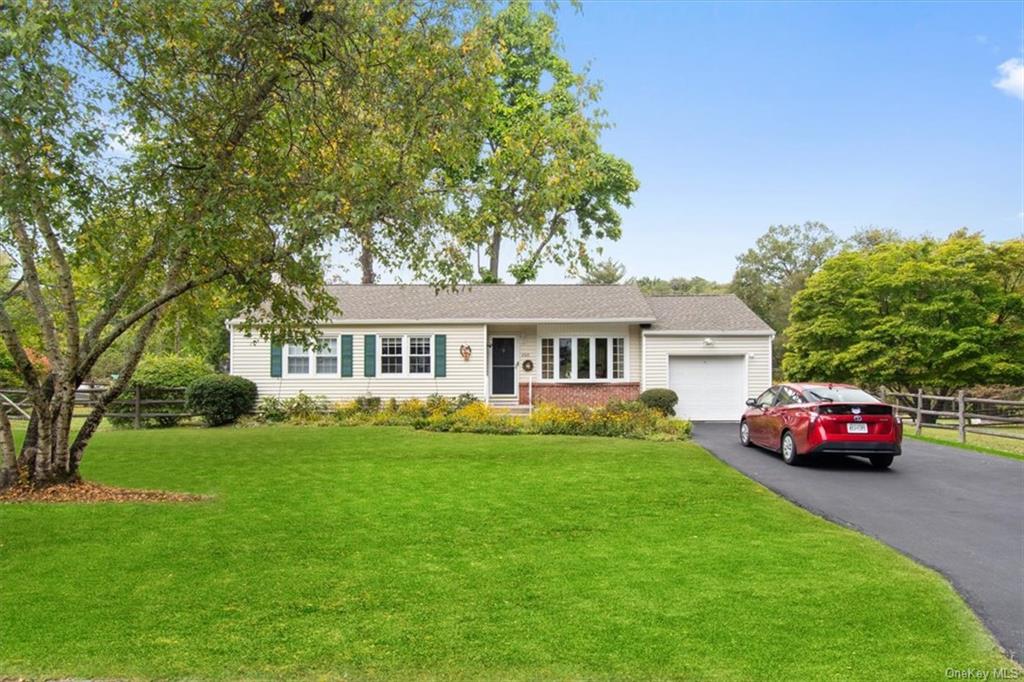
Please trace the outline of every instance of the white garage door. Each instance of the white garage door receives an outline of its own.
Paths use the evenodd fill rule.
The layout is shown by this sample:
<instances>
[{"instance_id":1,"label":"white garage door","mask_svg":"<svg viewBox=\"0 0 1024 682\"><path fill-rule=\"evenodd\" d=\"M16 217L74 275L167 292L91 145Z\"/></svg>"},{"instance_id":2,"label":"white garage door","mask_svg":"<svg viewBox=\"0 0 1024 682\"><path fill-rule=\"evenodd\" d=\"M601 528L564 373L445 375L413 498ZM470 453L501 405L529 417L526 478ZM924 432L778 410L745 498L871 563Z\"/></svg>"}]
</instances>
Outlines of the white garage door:
<instances>
[{"instance_id":1,"label":"white garage door","mask_svg":"<svg viewBox=\"0 0 1024 682\"><path fill-rule=\"evenodd\" d=\"M669 356L669 387L678 394L679 400L676 410L678 416L693 420L738 420L744 409L746 372L744 356Z\"/></svg>"}]
</instances>

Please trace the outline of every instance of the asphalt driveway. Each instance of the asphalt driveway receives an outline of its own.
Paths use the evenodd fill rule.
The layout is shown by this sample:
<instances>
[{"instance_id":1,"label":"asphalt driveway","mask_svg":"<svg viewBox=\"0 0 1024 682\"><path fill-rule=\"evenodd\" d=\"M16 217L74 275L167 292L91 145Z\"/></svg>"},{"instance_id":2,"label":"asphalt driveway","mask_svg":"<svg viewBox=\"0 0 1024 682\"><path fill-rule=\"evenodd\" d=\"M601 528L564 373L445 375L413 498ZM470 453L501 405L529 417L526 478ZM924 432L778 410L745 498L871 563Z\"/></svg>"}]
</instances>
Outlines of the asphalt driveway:
<instances>
[{"instance_id":1,"label":"asphalt driveway","mask_svg":"<svg viewBox=\"0 0 1024 682\"><path fill-rule=\"evenodd\" d=\"M736 424L700 423L694 425L694 439L725 462L800 506L833 521L862 531L946 575L1015 661L1020 661L1024 647L1024 462L906 439L902 454L888 471L875 471L863 459L845 458L816 462L804 467L787 467L775 453L739 445Z\"/></svg>"}]
</instances>

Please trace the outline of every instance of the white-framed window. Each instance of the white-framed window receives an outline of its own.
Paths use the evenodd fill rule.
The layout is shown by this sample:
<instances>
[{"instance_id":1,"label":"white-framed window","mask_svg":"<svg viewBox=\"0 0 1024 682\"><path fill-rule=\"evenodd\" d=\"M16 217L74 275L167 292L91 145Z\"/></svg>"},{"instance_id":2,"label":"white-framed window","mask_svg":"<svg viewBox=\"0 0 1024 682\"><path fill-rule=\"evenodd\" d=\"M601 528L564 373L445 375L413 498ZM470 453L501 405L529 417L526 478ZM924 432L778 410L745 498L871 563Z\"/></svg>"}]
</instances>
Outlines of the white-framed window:
<instances>
[{"instance_id":1,"label":"white-framed window","mask_svg":"<svg viewBox=\"0 0 1024 682\"><path fill-rule=\"evenodd\" d=\"M625 337L599 337L580 336L576 337L541 338L540 342L541 346L541 379L560 381L604 381L625 379Z\"/></svg>"},{"instance_id":2,"label":"white-framed window","mask_svg":"<svg viewBox=\"0 0 1024 682\"><path fill-rule=\"evenodd\" d=\"M409 358L409 374L430 374L432 370L431 343L433 337L427 336L408 336Z\"/></svg>"},{"instance_id":3,"label":"white-framed window","mask_svg":"<svg viewBox=\"0 0 1024 682\"><path fill-rule=\"evenodd\" d=\"M288 344L287 349L287 373L290 375L302 375L309 374L310 365L309 350L301 346Z\"/></svg>"},{"instance_id":4,"label":"white-framed window","mask_svg":"<svg viewBox=\"0 0 1024 682\"><path fill-rule=\"evenodd\" d=\"M424 377L433 375L433 335L416 334L414 335L388 335L380 337L378 357L378 375L385 377L395 377L408 376Z\"/></svg>"},{"instance_id":5,"label":"white-framed window","mask_svg":"<svg viewBox=\"0 0 1024 682\"><path fill-rule=\"evenodd\" d=\"M404 337L400 336L381 336L380 341L380 375L399 375L404 374L404 362L403 353Z\"/></svg>"},{"instance_id":6,"label":"white-framed window","mask_svg":"<svg viewBox=\"0 0 1024 682\"><path fill-rule=\"evenodd\" d=\"M308 348L299 345L287 344L286 349L286 376L319 376L330 377L339 375L339 337L335 335L320 337L314 347Z\"/></svg>"},{"instance_id":7,"label":"white-framed window","mask_svg":"<svg viewBox=\"0 0 1024 682\"><path fill-rule=\"evenodd\" d=\"M554 338L543 338L541 341L541 378L549 380L554 378Z\"/></svg>"},{"instance_id":8,"label":"white-framed window","mask_svg":"<svg viewBox=\"0 0 1024 682\"><path fill-rule=\"evenodd\" d=\"M315 370L317 375L337 375L339 371L338 337L326 337L320 339L315 351Z\"/></svg>"}]
</instances>

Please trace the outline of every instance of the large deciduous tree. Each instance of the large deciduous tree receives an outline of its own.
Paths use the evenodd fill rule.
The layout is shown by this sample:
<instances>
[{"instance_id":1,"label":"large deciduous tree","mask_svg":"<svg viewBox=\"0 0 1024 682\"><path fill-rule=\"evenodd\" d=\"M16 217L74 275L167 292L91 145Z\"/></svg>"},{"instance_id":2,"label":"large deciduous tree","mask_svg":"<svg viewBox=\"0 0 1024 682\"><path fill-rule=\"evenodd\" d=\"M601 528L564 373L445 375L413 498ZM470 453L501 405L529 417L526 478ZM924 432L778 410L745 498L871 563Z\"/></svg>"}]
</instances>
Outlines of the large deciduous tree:
<instances>
[{"instance_id":1,"label":"large deciduous tree","mask_svg":"<svg viewBox=\"0 0 1024 682\"><path fill-rule=\"evenodd\" d=\"M784 330L787 326L792 298L804 287L807 280L839 247L839 240L827 226L818 222L807 222L802 225L773 225L758 239L753 247L737 257L737 265L731 285L731 290L778 333L773 348L773 365L780 366L787 340Z\"/></svg>"},{"instance_id":2,"label":"large deciduous tree","mask_svg":"<svg viewBox=\"0 0 1024 682\"><path fill-rule=\"evenodd\" d=\"M0 486L22 478L39 485L76 478L84 450L109 404L121 394L169 306L202 305L203 288L217 286L264 334L280 339L309 340L314 323L335 307L324 286L324 252L347 215L369 210L358 195L341 202L333 191L354 172L343 159L366 159L366 142L373 138L366 91L386 86L393 106L449 115L424 114L427 132L439 146L457 128L449 97L433 98L433 74L477 80L477 55L461 23L475 20L472 6L406 0L340 3L210 0L200 2L44 3L17 0L0 4L0 243L13 259L9 286L0 295L0 337L27 390L31 417L19 452L7 413L0 409ZM124 349L117 377L75 434L71 428L75 390L115 345ZM439 284L450 281L452 270L443 264L447 245L428 250L417 241L415 267ZM400 253L411 242L396 230L393 244Z\"/></svg>"},{"instance_id":3,"label":"large deciduous tree","mask_svg":"<svg viewBox=\"0 0 1024 682\"><path fill-rule=\"evenodd\" d=\"M960 231L942 242L930 239L884 242L868 250L848 250L828 260L793 300L788 345L783 365L787 379L844 381L872 386L884 385L901 390L921 388L948 395L952 390L980 384L1018 384L1024 381L1024 240L987 244L981 236Z\"/></svg>"},{"instance_id":4,"label":"large deciduous tree","mask_svg":"<svg viewBox=\"0 0 1024 682\"><path fill-rule=\"evenodd\" d=\"M588 263L587 244L592 239L618 239L622 231L618 206L629 206L638 184L628 163L602 149L599 137L606 124L595 107L600 89L574 70L560 51L554 18L547 13L532 11L526 0L514 0L493 20L489 38L496 69L482 121L482 141L478 163L463 185L461 226L487 255L487 263L479 275L486 281L500 281L506 244L515 250L507 270L517 282L534 280L543 262L554 262L572 269Z\"/></svg>"}]
</instances>

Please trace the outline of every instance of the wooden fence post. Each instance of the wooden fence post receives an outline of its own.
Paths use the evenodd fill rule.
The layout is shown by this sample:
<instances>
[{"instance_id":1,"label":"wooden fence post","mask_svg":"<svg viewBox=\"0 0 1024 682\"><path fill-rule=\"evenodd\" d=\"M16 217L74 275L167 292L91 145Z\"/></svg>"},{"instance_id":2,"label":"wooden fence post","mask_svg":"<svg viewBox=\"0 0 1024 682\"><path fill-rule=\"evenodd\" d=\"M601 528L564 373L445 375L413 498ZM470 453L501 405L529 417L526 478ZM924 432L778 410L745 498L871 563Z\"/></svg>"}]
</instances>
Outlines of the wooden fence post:
<instances>
[{"instance_id":1,"label":"wooden fence post","mask_svg":"<svg viewBox=\"0 0 1024 682\"><path fill-rule=\"evenodd\" d=\"M964 390L959 390L957 395L958 434L960 443L966 443L965 403L964 396Z\"/></svg>"},{"instance_id":2,"label":"wooden fence post","mask_svg":"<svg viewBox=\"0 0 1024 682\"><path fill-rule=\"evenodd\" d=\"M915 422L915 435L920 436L922 432L922 419L923 399L922 395L923 391L920 387L917 392Z\"/></svg>"},{"instance_id":3,"label":"wooden fence post","mask_svg":"<svg viewBox=\"0 0 1024 682\"><path fill-rule=\"evenodd\" d=\"M141 429L141 388L137 383L134 389L134 415L133 424L135 429Z\"/></svg>"}]
</instances>

